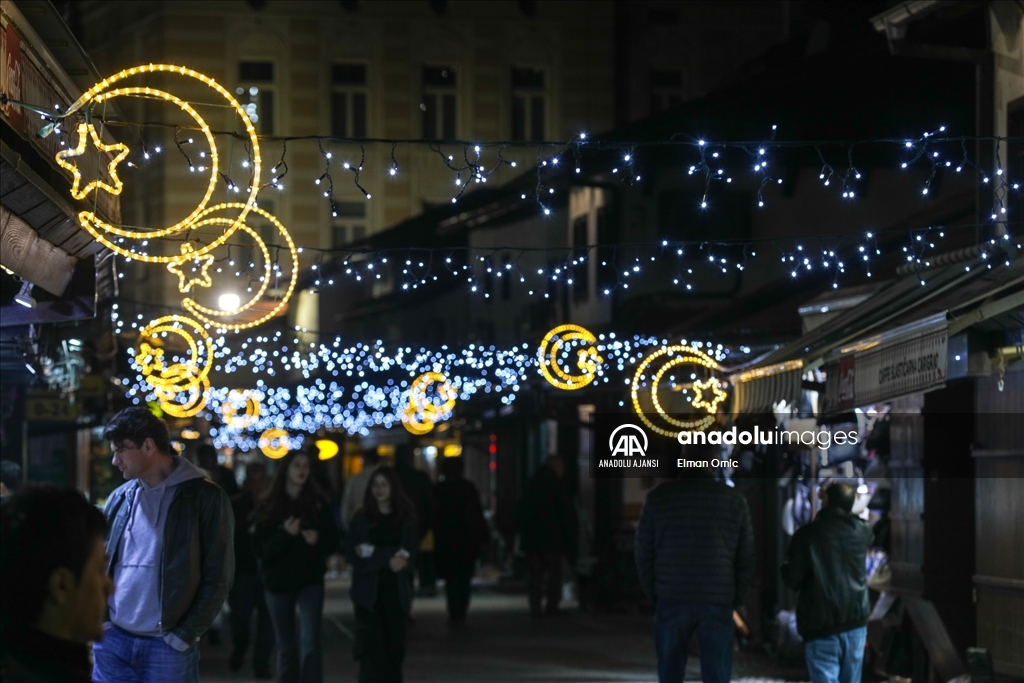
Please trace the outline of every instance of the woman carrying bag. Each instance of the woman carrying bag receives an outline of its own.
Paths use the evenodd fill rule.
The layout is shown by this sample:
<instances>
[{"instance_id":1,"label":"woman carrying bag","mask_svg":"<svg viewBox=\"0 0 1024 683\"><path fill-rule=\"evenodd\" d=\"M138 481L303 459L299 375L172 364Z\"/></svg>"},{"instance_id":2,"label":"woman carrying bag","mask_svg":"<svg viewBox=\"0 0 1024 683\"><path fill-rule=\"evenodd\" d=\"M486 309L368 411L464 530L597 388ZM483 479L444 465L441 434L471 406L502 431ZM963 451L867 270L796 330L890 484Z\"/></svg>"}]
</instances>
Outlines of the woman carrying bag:
<instances>
[{"instance_id":1,"label":"woman carrying bag","mask_svg":"<svg viewBox=\"0 0 1024 683\"><path fill-rule=\"evenodd\" d=\"M355 607L356 623L355 657L360 663L359 683L401 683L405 646L406 617L411 603L413 554L417 546L417 529L411 504L392 468L382 465L375 472L366 491L363 507L353 517L347 538L348 556L353 569L351 598Z\"/></svg>"},{"instance_id":2,"label":"woman carrying bag","mask_svg":"<svg viewBox=\"0 0 1024 683\"><path fill-rule=\"evenodd\" d=\"M310 475L310 459L304 452L291 452L280 461L269 492L254 514L253 542L278 647L276 681L280 683L319 683L323 681L321 640L321 627L324 598L324 579L327 558L338 550L338 533L325 496ZM295 618L296 606L299 613L299 630L297 638Z\"/></svg>"}]
</instances>

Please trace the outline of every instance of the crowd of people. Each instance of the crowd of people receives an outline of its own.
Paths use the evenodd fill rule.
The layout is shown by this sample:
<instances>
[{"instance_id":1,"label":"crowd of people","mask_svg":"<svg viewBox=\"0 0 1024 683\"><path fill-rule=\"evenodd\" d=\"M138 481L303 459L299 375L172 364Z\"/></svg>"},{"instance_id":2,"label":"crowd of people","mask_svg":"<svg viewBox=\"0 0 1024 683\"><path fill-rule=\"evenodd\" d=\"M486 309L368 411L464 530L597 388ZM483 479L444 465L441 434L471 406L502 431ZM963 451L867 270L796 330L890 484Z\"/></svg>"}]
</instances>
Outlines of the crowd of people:
<instances>
[{"instance_id":1,"label":"crowd of people","mask_svg":"<svg viewBox=\"0 0 1024 683\"><path fill-rule=\"evenodd\" d=\"M250 463L241 487L208 446L197 452L198 466L173 452L166 424L144 408L129 408L117 414L104 429L125 482L110 495L102 513L76 491L46 486L21 487L5 468L0 529L0 581L4 587L0 679L14 682L199 681L199 640L216 622L226 601L230 608L231 670L243 669L250 649L253 675L283 682L324 680L321 634L327 568L330 556L343 552L351 568L351 595L356 620L354 651L362 683L402 681L406 636L418 577L421 595L434 593L439 575L444 581L450 627L458 629L466 623L476 562L491 536L476 486L464 477L462 458L443 459L438 483L414 467L411 448L398 447L394 467L380 463L374 452L365 453L363 470L348 481L339 507L333 506L315 475L310 455L296 450L278 461L271 479L264 463ZM654 636L659 682L682 682L692 635L699 641L702 679L707 683L730 681L735 632L735 610L741 610L754 573L754 541L749 510L743 495L706 475L662 483L648 494L635 536L635 559L640 585L655 606ZM868 610L864 557L872 539L871 528L851 513L856 494L847 484L834 483L823 492L824 510L795 534L781 570L784 583L799 593L798 622L813 683L855 683L860 680ZM520 515L521 550L526 554L530 613L537 619L560 613L565 562L580 557L581 514L563 484L565 463L552 456L526 484Z\"/></svg>"}]
</instances>

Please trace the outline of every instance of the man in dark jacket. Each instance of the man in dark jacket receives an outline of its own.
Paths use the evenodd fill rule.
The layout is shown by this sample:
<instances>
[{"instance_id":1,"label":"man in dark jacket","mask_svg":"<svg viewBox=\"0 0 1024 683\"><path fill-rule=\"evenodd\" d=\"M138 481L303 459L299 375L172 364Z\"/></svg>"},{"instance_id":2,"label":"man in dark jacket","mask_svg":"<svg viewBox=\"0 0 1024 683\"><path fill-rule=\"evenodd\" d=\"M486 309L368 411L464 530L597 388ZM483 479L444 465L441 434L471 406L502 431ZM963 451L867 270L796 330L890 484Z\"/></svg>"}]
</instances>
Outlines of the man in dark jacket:
<instances>
[{"instance_id":1,"label":"man in dark jacket","mask_svg":"<svg viewBox=\"0 0 1024 683\"><path fill-rule=\"evenodd\" d=\"M683 479L661 484L647 495L635 540L636 561L640 583L648 597L655 602L655 636L660 683L682 683L686 666L688 642L695 631L699 642L702 679L705 683L726 683L730 680L734 637L733 610L743 604L751 583L754 566L754 543L749 509L743 496L724 484L715 481L708 470Z\"/></svg>"},{"instance_id":2,"label":"man in dark jacket","mask_svg":"<svg viewBox=\"0 0 1024 683\"><path fill-rule=\"evenodd\" d=\"M805 652L812 683L860 683L869 607L866 573L866 553L874 538L870 524L850 514L857 495L852 487L844 483L832 483L824 492L822 510L813 521L798 530L791 541L786 562L781 568L783 581L792 589L800 592L797 613L798 630L805 643Z\"/></svg>"},{"instance_id":3,"label":"man in dark jacket","mask_svg":"<svg viewBox=\"0 0 1024 683\"><path fill-rule=\"evenodd\" d=\"M394 468L407 497L412 501L415 512L419 547L415 557L415 570L419 583L420 594L433 597L437 593L433 528L434 524L435 506L432 482L429 473L415 468L413 449L407 444L401 444L396 447Z\"/></svg>"},{"instance_id":4,"label":"man in dark jacket","mask_svg":"<svg viewBox=\"0 0 1024 683\"><path fill-rule=\"evenodd\" d=\"M228 495L190 462L172 453L166 424L144 407L130 407L115 415L105 429L105 437L113 443L113 463L128 481L112 493L103 511L110 529L107 540L108 570L118 588L108 602L109 623L102 642L94 645L94 679L97 683L131 679L159 672L159 679L187 683L198 680L199 638L209 627L227 597L234 572L233 516Z\"/></svg>"},{"instance_id":5,"label":"man in dark jacket","mask_svg":"<svg viewBox=\"0 0 1024 683\"><path fill-rule=\"evenodd\" d=\"M463 478L463 458L445 458L442 462L444 479L436 485L435 494L437 512L436 523L436 554L438 571L445 580L445 588L450 627L458 627L465 622L471 595L471 583L481 546L490 541L490 534L482 509L479 492L473 483Z\"/></svg>"},{"instance_id":6,"label":"man in dark jacket","mask_svg":"<svg viewBox=\"0 0 1024 683\"><path fill-rule=\"evenodd\" d=\"M87 642L103 638L103 620L108 598L115 588L106 571L106 554L103 541L106 527L102 514L76 491L42 486L23 488L5 499L0 510L0 583L4 591L2 606L3 631L0 637L0 680L12 683L86 683L92 679Z\"/></svg>"},{"instance_id":7,"label":"man in dark jacket","mask_svg":"<svg viewBox=\"0 0 1024 683\"><path fill-rule=\"evenodd\" d=\"M259 461L249 463L245 470L246 477L240 493L231 499L235 522L234 542L236 565L234 580L228 599L231 612L231 631L233 648L229 661L229 669L234 672L241 669L249 646L252 614L256 612L256 640L253 655L253 670L256 679L270 678L270 656L275 641L263 585L258 575L258 564L252 543L250 528L253 523L253 514L257 502L267 490L269 483L265 465Z\"/></svg>"},{"instance_id":8,"label":"man in dark jacket","mask_svg":"<svg viewBox=\"0 0 1024 683\"><path fill-rule=\"evenodd\" d=\"M531 613L534 617L557 613L562 593L562 565L564 555L575 552L576 534L575 510L562 482L564 474L564 463L560 457L552 455L528 482L522 503L520 519L521 549L527 555L529 598ZM542 611L542 597L546 594L546 608ZM546 589L544 583L545 573L547 577Z\"/></svg>"}]
</instances>

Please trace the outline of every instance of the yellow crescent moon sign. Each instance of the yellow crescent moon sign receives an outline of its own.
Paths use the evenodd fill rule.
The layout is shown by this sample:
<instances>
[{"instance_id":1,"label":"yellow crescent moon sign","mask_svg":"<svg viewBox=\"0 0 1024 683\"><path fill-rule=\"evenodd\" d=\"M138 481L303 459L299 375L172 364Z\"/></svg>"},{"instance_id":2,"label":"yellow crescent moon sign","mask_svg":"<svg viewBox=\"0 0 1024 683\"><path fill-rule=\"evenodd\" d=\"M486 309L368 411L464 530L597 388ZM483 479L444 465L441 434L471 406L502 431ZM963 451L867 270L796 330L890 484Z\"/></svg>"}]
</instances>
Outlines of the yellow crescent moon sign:
<instances>
[{"instance_id":1,"label":"yellow crescent moon sign","mask_svg":"<svg viewBox=\"0 0 1024 683\"><path fill-rule=\"evenodd\" d=\"M571 324L565 324L550 330L542 340L538 348L538 362L541 373L548 382L559 389L570 391L579 389L591 383L596 377L598 368L604 361L593 345L597 340L591 332L580 326ZM591 345L576 350L576 367L583 373L579 375L571 374L564 369L558 355L563 354L563 346L574 342Z\"/></svg>"},{"instance_id":2,"label":"yellow crescent moon sign","mask_svg":"<svg viewBox=\"0 0 1024 683\"><path fill-rule=\"evenodd\" d=\"M670 345L661 348L650 354L638 365L631 384L631 398L634 410L647 427L656 433L674 438L680 430L704 430L714 422L718 404L727 396L714 378L701 382L701 386L696 388L701 392L700 397L692 402L695 408L703 409L712 414L692 420L682 420L669 416L662 406L658 396L658 389L663 376L670 369L677 366L689 364L713 370L721 367L713 358L693 347L678 345ZM678 428L674 431L655 424L648 418L641 405L641 384L646 378L648 370L653 364L664 356L670 358L658 367L651 377L650 386L647 392L655 411L667 424ZM703 389L713 388L715 395L710 401L703 401Z\"/></svg>"}]
</instances>

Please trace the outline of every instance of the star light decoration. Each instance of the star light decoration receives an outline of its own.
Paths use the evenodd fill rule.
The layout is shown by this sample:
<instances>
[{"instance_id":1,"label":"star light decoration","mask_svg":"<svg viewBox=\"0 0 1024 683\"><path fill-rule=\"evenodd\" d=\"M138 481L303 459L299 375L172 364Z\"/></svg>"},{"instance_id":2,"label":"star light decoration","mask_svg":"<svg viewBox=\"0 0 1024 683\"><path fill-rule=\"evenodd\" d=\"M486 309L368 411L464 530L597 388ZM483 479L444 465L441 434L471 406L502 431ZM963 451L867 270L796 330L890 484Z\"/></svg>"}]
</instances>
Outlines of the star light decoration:
<instances>
[{"instance_id":1,"label":"star light decoration","mask_svg":"<svg viewBox=\"0 0 1024 683\"><path fill-rule=\"evenodd\" d=\"M691 400L691 404L698 409L705 409L708 413L713 414L717 412L719 404L726 400L728 395L725 391L721 389L721 385L718 379L713 376L704 381L697 379L691 384L696 393ZM710 390L711 395L710 399L704 399L704 393L706 390Z\"/></svg>"},{"instance_id":2,"label":"star light decoration","mask_svg":"<svg viewBox=\"0 0 1024 683\"><path fill-rule=\"evenodd\" d=\"M157 319L140 329L139 353L132 356L143 380L166 414L176 417L188 417L204 409L210 395L209 375L212 347L207 328L222 333L253 328L281 313L292 295L298 275L298 251L285 227L272 215L256 206L262 164L257 134L248 115L231 94L211 78L186 67L150 63L126 69L97 83L68 108L64 118L84 110L86 119L77 126L78 146L56 153L56 162L73 175L72 196L80 200L97 188L114 195L120 195L124 186L117 173L117 165L130 153L127 144L104 144L89 118L92 107L119 97L138 97L161 100L175 105L194 120L205 139L208 150L200 151L201 164L195 167L189 158L190 172L210 173L204 196L186 218L172 225L134 230L109 224L91 211L81 211L78 217L83 228L108 249L129 260L163 264L178 277L178 291L184 295L199 287L209 290L214 284L208 268L216 261L213 252L239 231L247 233L258 247L265 269L253 298L231 309L212 308L186 296L181 305L192 317L172 316ZM220 171L220 158L215 137L209 125L192 105L174 94L147 86L126 86L122 82L139 76L163 75L168 83L177 82L170 75L198 81L222 96L244 126L248 141L251 177L245 201L209 205L220 178L224 178L229 190L239 194L242 190ZM178 255L166 256L149 253L149 240L212 226L219 234L207 243L194 246L187 240ZM273 224L290 255L290 277L284 274L260 235L245 223L250 212L255 212ZM96 179L80 189L82 175L77 163L67 161L85 154L90 139L97 151L116 154L106 166L111 183ZM225 320L252 310L275 281L275 306L250 319L229 323ZM169 333L192 352L184 362L167 364L163 347ZM183 270L191 262L194 277ZM278 176L269 183L278 186ZM287 276L287 286L279 286Z\"/></svg>"},{"instance_id":3,"label":"star light decoration","mask_svg":"<svg viewBox=\"0 0 1024 683\"><path fill-rule=\"evenodd\" d=\"M187 261L167 263L167 270L178 277L178 290L182 293L189 293L195 284L205 288L212 287L212 279L208 271L215 261L214 257L208 253L201 256L194 256L195 251L191 243L187 242L181 245L181 256L192 257L192 273L199 272L198 277L190 277L182 270L187 265Z\"/></svg>"},{"instance_id":4,"label":"star light decoration","mask_svg":"<svg viewBox=\"0 0 1024 683\"><path fill-rule=\"evenodd\" d=\"M104 144L92 123L80 123L77 128L78 142L76 147L59 151L56 156L56 162L63 168L73 174L73 181L70 193L76 200L83 200L93 190L98 188L116 196L122 192L123 184L117 173L117 165L126 158L130 151L127 145L122 143ZM98 178L93 180L86 185L84 189L79 189L83 174L76 163L69 163L66 159L82 156L86 151L89 139L97 150L104 152L118 152L108 164L107 171L113 186Z\"/></svg>"}]
</instances>

